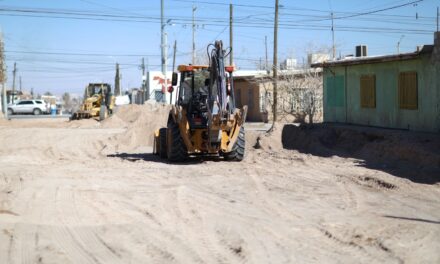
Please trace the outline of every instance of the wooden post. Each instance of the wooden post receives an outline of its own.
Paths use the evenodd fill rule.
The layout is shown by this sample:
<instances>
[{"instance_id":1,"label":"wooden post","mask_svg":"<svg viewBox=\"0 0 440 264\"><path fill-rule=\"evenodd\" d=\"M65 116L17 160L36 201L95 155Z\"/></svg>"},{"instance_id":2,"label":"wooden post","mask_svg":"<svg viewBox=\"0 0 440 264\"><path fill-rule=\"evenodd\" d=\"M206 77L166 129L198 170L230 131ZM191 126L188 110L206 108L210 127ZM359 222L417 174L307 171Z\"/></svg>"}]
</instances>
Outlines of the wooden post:
<instances>
[{"instance_id":1,"label":"wooden post","mask_svg":"<svg viewBox=\"0 0 440 264\"><path fill-rule=\"evenodd\" d=\"M274 44L273 65L273 123L272 130L277 119L277 101L278 90L277 92L278 86L278 58L277 54L278 44L278 24L279 4L279 0L276 0L275 5L275 11L274 32Z\"/></svg>"}]
</instances>

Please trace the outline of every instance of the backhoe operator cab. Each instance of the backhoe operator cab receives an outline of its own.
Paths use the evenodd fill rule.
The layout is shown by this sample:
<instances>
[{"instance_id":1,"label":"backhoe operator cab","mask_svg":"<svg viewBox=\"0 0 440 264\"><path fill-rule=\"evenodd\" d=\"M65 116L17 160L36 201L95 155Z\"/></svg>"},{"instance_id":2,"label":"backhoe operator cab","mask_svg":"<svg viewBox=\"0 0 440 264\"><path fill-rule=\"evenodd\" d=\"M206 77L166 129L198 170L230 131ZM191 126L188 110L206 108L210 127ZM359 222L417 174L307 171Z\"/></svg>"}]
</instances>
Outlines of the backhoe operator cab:
<instances>
[{"instance_id":1,"label":"backhoe operator cab","mask_svg":"<svg viewBox=\"0 0 440 264\"><path fill-rule=\"evenodd\" d=\"M213 89L214 87L211 82L209 68L208 66L191 66L181 65L178 69L181 74L180 83L177 98L177 105L180 105L187 110L187 117L191 128L207 128L209 124L209 113L208 108L210 107L212 115L218 115L220 108L217 99L219 95L217 89ZM233 113L235 109L234 95L232 94L233 88L233 67L227 67L225 73L226 87L227 91L226 96L226 106L224 114L225 118ZM173 84L176 82L174 78L175 78L173 74Z\"/></svg>"},{"instance_id":2,"label":"backhoe operator cab","mask_svg":"<svg viewBox=\"0 0 440 264\"><path fill-rule=\"evenodd\" d=\"M172 107L169 115L167 128L158 129L155 134L155 153L174 162L184 161L190 155L211 155L220 156L227 160L241 161L244 156L245 140L244 123L246 118L247 106L237 110L235 103L233 75L234 67L230 66L225 67L223 63L225 57L221 42L217 42L211 51L210 66L188 65L181 65L177 68L180 73L180 84L178 85L177 73L173 74L172 84L178 87L176 94L176 103Z\"/></svg>"}]
</instances>

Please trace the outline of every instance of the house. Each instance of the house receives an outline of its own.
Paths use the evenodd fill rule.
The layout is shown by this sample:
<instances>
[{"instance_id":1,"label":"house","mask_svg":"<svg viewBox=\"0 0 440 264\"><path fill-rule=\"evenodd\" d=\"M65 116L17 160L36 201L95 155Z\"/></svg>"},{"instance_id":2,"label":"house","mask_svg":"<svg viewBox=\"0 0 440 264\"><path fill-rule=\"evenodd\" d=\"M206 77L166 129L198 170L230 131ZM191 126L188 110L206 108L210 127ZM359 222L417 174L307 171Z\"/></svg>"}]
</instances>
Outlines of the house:
<instances>
[{"instance_id":1,"label":"house","mask_svg":"<svg viewBox=\"0 0 440 264\"><path fill-rule=\"evenodd\" d=\"M374 57L362 56L366 49L359 49L355 57L312 64L312 67L323 68L324 100L324 122L333 122L390 128L429 132L440 132L440 32L435 32L434 37L434 45L426 45L418 48L415 52Z\"/></svg>"},{"instance_id":2,"label":"house","mask_svg":"<svg viewBox=\"0 0 440 264\"><path fill-rule=\"evenodd\" d=\"M280 71L278 77L278 101L277 108L278 120L291 120L301 121L307 116L311 116L312 120L321 120L322 96L322 74L321 69L310 69L305 68L301 69ZM240 108L245 105L248 105L247 121L256 122L268 122L272 117L273 108L272 104L273 100L273 76L265 71L237 71L234 76L234 82L236 101L236 105Z\"/></svg>"},{"instance_id":3,"label":"house","mask_svg":"<svg viewBox=\"0 0 440 264\"><path fill-rule=\"evenodd\" d=\"M237 71L234 75L234 84L235 96L236 100L235 102L237 107L241 109L244 105L248 105L247 121L256 122L267 122L268 118L268 114L267 110L268 106L265 99L267 96L266 92L264 88L264 82L270 82L270 79L266 71Z\"/></svg>"},{"instance_id":4,"label":"house","mask_svg":"<svg viewBox=\"0 0 440 264\"><path fill-rule=\"evenodd\" d=\"M175 93L173 96L168 90L171 85L172 77L172 71L167 72L167 77L165 81L163 73L159 71L149 71L146 77L146 81L147 91L149 91L149 95L148 98L152 99L158 102L170 102L175 103Z\"/></svg>"},{"instance_id":5,"label":"house","mask_svg":"<svg viewBox=\"0 0 440 264\"><path fill-rule=\"evenodd\" d=\"M131 105L132 104L144 104L145 100L145 92L140 88L131 88L127 93L129 97Z\"/></svg>"}]
</instances>

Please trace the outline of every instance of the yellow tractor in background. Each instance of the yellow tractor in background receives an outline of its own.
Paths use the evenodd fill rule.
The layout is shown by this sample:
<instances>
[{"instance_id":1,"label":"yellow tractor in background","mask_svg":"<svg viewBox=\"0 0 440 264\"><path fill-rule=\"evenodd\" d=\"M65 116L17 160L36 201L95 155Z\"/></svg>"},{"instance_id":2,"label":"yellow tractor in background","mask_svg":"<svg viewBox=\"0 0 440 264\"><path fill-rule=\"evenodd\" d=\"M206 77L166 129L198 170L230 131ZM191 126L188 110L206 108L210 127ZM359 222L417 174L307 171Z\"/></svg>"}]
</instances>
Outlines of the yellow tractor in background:
<instances>
[{"instance_id":1,"label":"yellow tractor in background","mask_svg":"<svg viewBox=\"0 0 440 264\"><path fill-rule=\"evenodd\" d=\"M112 114L114 108L115 102L115 98L112 93L110 84L104 83L89 83L85 90L84 97L84 101L79 110L72 115L71 120L76 120L94 118L98 117L101 122L103 120Z\"/></svg>"},{"instance_id":2,"label":"yellow tractor in background","mask_svg":"<svg viewBox=\"0 0 440 264\"><path fill-rule=\"evenodd\" d=\"M244 127L247 111L247 105L240 109L236 108L235 104L234 83L233 78L234 66L224 66L225 52L221 41L217 41L207 47L210 60L209 66L182 65L178 67L180 74L180 83L176 92L177 99L169 114L167 127L159 129L155 134L154 153L173 162L183 162L190 156L202 155L222 157L226 160L242 161L244 157L245 147L245 132ZM179 74L173 73L172 86L178 85Z\"/></svg>"}]
</instances>

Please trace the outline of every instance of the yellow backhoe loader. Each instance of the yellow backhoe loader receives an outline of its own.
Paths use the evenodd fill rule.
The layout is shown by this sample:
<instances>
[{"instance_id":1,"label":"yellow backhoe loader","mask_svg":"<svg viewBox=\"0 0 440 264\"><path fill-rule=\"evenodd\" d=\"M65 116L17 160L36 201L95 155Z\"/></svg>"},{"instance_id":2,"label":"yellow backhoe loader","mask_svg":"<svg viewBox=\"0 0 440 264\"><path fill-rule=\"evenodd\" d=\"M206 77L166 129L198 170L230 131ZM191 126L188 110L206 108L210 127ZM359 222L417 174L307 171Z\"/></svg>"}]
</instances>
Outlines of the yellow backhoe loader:
<instances>
[{"instance_id":1,"label":"yellow backhoe loader","mask_svg":"<svg viewBox=\"0 0 440 264\"><path fill-rule=\"evenodd\" d=\"M112 114L115 103L115 98L111 92L111 85L104 83L89 83L85 90L84 97L84 101L79 110L72 115L71 120L75 120L93 118L99 117L100 122Z\"/></svg>"},{"instance_id":2,"label":"yellow backhoe loader","mask_svg":"<svg viewBox=\"0 0 440 264\"><path fill-rule=\"evenodd\" d=\"M242 161L244 157L245 147L245 131L243 126L246 118L247 106L242 109L236 108L235 104L234 83L233 78L234 66L225 67L224 62L227 55L220 40L208 46L209 66L183 65L178 66L180 74L180 84L176 93L177 99L169 114L167 127L159 129L155 134L154 153L173 162L183 162L190 156L205 155L222 157L226 160ZM176 87L179 77L178 73L173 73L172 84Z\"/></svg>"}]
</instances>

